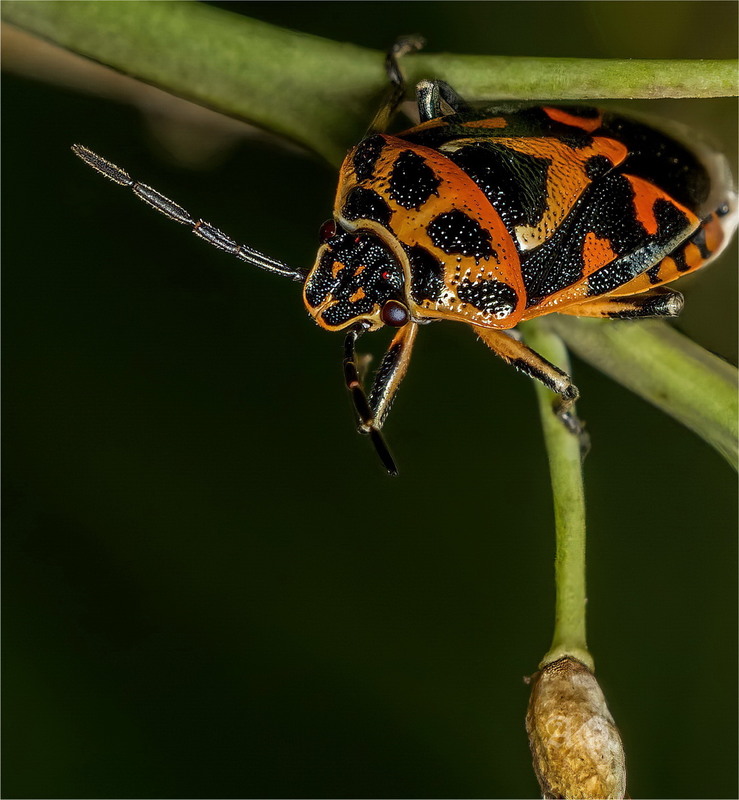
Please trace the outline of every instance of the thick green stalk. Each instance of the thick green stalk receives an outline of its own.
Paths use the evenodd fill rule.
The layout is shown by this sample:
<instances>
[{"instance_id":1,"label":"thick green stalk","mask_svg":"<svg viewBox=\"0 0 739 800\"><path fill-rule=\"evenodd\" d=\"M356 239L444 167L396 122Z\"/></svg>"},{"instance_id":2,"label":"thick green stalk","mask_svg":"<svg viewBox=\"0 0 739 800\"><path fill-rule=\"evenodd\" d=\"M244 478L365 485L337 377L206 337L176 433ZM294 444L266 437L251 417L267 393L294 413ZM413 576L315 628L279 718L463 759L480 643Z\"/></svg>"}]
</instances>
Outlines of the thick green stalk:
<instances>
[{"instance_id":1,"label":"thick green stalk","mask_svg":"<svg viewBox=\"0 0 739 800\"><path fill-rule=\"evenodd\" d=\"M182 97L285 136L336 163L367 127L368 110L375 107L386 85L382 52L290 31L198 3L102 0L55 2L44 0L4 0L0 9L3 19L41 37ZM473 100L499 100L698 97L732 96L737 94L737 62L732 60L634 60L509 57L419 53L404 60L409 86L422 78L445 78L464 96Z\"/></svg>"},{"instance_id":2,"label":"thick green stalk","mask_svg":"<svg viewBox=\"0 0 739 800\"><path fill-rule=\"evenodd\" d=\"M568 431L553 411L553 404L558 397L539 382L535 383L549 464L554 506L556 544L555 567L555 625L551 647L542 660L540 668L566 656L574 657L593 671L594 665L586 644L586 614L585 507L579 438ZM522 326L526 342L546 358L569 372L569 365L567 351L561 339L537 320Z\"/></svg>"}]
</instances>

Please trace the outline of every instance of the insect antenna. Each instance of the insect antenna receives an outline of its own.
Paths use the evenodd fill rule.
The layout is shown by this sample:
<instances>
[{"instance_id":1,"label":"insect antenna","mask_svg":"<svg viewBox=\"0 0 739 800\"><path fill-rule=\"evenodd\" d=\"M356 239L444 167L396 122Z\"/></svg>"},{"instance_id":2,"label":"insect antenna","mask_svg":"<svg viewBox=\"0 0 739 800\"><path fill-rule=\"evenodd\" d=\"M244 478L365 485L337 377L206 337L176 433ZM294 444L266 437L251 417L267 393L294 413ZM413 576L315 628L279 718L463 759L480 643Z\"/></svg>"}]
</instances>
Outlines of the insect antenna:
<instances>
[{"instance_id":1,"label":"insect antenna","mask_svg":"<svg viewBox=\"0 0 739 800\"><path fill-rule=\"evenodd\" d=\"M375 424L374 416L365 392L360 381L355 349L356 339L365 330L360 327L350 329L345 340L345 351L343 364L346 385L350 392L355 410L360 421L359 432L368 434L383 465L391 476L398 476L399 472L383 436L379 429Z\"/></svg>"},{"instance_id":2,"label":"insect antenna","mask_svg":"<svg viewBox=\"0 0 739 800\"><path fill-rule=\"evenodd\" d=\"M217 248L225 251L245 262L259 268L291 279L303 283L308 272L293 268L244 244L239 244L217 228L201 219L196 219L185 209L150 186L133 180L127 172L84 146L76 144L70 149L89 166L113 182L131 189L139 198L164 215L178 223L189 226L195 235Z\"/></svg>"}]
</instances>

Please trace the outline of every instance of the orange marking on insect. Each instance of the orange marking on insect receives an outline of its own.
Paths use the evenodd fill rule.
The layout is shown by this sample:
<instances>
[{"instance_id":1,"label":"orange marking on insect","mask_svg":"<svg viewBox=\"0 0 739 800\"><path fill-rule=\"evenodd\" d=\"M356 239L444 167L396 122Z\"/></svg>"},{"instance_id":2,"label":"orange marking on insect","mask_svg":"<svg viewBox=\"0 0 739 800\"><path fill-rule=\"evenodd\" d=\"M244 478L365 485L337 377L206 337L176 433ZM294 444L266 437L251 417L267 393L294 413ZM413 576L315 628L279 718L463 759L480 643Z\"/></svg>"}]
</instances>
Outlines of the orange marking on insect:
<instances>
[{"instance_id":1,"label":"orange marking on insect","mask_svg":"<svg viewBox=\"0 0 739 800\"><path fill-rule=\"evenodd\" d=\"M694 243L690 242L685 246L685 259L687 264L690 269L694 269L700 266L704 259L702 257L699 248Z\"/></svg>"},{"instance_id":2,"label":"orange marking on insect","mask_svg":"<svg viewBox=\"0 0 739 800\"><path fill-rule=\"evenodd\" d=\"M345 265L341 262L337 261L334 261L332 267L332 277L336 278L339 272L343 269Z\"/></svg>"},{"instance_id":3,"label":"orange marking on insect","mask_svg":"<svg viewBox=\"0 0 739 800\"><path fill-rule=\"evenodd\" d=\"M687 217L687 225L694 229L698 224L698 219L692 211L679 203L659 188L647 180L633 175L625 174L624 177L630 182L634 191L633 206L637 217L649 235L657 234L658 224L654 212L654 205L657 200L664 200Z\"/></svg>"},{"instance_id":4,"label":"orange marking on insect","mask_svg":"<svg viewBox=\"0 0 739 800\"><path fill-rule=\"evenodd\" d=\"M659 226L654 211L654 197L650 195L645 195L636 191L633 202L637 218L650 236L656 234Z\"/></svg>"},{"instance_id":5,"label":"orange marking on insect","mask_svg":"<svg viewBox=\"0 0 739 800\"><path fill-rule=\"evenodd\" d=\"M672 275L678 271L677 265L673 258L667 255L660 263L660 266L658 272L658 277L663 281L668 275Z\"/></svg>"},{"instance_id":6,"label":"orange marking on insect","mask_svg":"<svg viewBox=\"0 0 739 800\"><path fill-rule=\"evenodd\" d=\"M711 254L719 249L724 239L724 232L719 219L714 213L704 224L705 240L706 247Z\"/></svg>"},{"instance_id":7,"label":"orange marking on insect","mask_svg":"<svg viewBox=\"0 0 739 800\"><path fill-rule=\"evenodd\" d=\"M366 297L366 294L362 287L359 287L349 298L350 303L354 303Z\"/></svg>"},{"instance_id":8,"label":"orange marking on insect","mask_svg":"<svg viewBox=\"0 0 739 800\"><path fill-rule=\"evenodd\" d=\"M601 126L602 120L600 113L596 117L588 118L579 116L562 109L550 107L542 107L542 110L554 121L578 128L590 133L598 129Z\"/></svg>"},{"instance_id":9,"label":"orange marking on insect","mask_svg":"<svg viewBox=\"0 0 739 800\"><path fill-rule=\"evenodd\" d=\"M590 231L586 235L583 247L584 273L587 276L609 263L617 257L610 244L610 240L599 238L594 232Z\"/></svg>"},{"instance_id":10,"label":"orange marking on insect","mask_svg":"<svg viewBox=\"0 0 739 800\"><path fill-rule=\"evenodd\" d=\"M463 127L482 128L490 128L499 129L507 127L507 120L501 117L495 117L493 118L474 121L470 121L463 123Z\"/></svg>"}]
</instances>

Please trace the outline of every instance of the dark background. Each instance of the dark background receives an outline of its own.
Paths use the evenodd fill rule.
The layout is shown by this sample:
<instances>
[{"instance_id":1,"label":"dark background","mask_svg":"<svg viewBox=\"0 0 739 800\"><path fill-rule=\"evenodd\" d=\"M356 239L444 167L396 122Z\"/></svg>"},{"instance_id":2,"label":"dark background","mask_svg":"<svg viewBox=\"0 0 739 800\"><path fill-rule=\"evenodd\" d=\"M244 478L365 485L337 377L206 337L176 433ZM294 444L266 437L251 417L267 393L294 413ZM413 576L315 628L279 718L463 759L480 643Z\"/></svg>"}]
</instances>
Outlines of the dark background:
<instances>
[{"instance_id":1,"label":"dark background","mask_svg":"<svg viewBox=\"0 0 739 800\"><path fill-rule=\"evenodd\" d=\"M293 264L312 264L318 226L330 213L336 174L317 159L260 136L187 167L168 156L165 135L132 107L9 74L3 82L5 603L4 608L4 796L12 797L536 797L523 721L530 675L550 643L553 610L553 529L549 480L532 384L494 358L463 325L432 325L424 333L386 431L403 473L397 481L385 477L366 441L355 435L340 370L341 338L319 330L305 316L297 286L229 260L86 169L68 151L74 140L88 144L243 240ZM736 484L732 469L701 439L577 359L573 370L594 444L585 469L589 524L589 643L627 751L630 794L636 797L736 797ZM696 58L736 56L734 3L227 3L230 10L324 36L383 49L400 33L423 31L432 51L551 56ZM736 244L708 271L680 282L687 306L676 327L736 364ZM708 135L736 161L736 103L730 99L615 103L678 119Z\"/></svg>"}]
</instances>

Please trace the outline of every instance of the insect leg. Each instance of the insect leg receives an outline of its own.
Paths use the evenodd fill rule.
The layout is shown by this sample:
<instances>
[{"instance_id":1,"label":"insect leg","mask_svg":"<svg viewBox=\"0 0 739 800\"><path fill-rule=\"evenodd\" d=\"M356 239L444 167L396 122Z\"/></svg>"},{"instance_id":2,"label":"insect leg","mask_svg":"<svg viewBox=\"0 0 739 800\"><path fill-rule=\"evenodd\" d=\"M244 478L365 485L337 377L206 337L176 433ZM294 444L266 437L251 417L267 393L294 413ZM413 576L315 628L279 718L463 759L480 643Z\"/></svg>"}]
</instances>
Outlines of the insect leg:
<instances>
[{"instance_id":1,"label":"insect leg","mask_svg":"<svg viewBox=\"0 0 739 800\"><path fill-rule=\"evenodd\" d=\"M376 424L375 414L364 390L360 379L355 347L358 336L363 332L363 328L351 328L347 334L345 341L345 350L343 364L344 374L347 387L350 392L356 413L359 420L359 431L369 435L371 440L380 459L390 475L397 476L398 472L396 464L380 431L381 424ZM404 367L402 373L395 383L395 390L405 371ZM387 358L387 354L378 372L378 378ZM407 359L399 358L407 366ZM414 336L410 335L410 342ZM390 369L390 373L395 371Z\"/></svg>"},{"instance_id":2,"label":"insect leg","mask_svg":"<svg viewBox=\"0 0 739 800\"><path fill-rule=\"evenodd\" d=\"M270 272L290 278L301 283L305 281L306 272L293 268L246 245L239 244L218 229L201 219L196 219L186 210L173 201L147 185L134 181L124 170L81 145L75 143L72 147L73 152L88 165L113 182L131 189L139 198L167 217L181 224L189 226L195 235L217 248L225 251L245 262Z\"/></svg>"},{"instance_id":3,"label":"insect leg","mask_svg":"<svg viewBox=\"0 0 739 800\"><path fill-rule=\"evenodd\" d=\"M378 429L382 428L392 405L396 393L407 371L418 328L418 323L410 322L398 330L391 342L376 373L369 395L369 403L373 416L373 425Z\"/></svg>"},{"instance_id":4,"label":"insect leg","mask_svg":"<svg viewBox=\"0 0 739 800\"><path fill-rule=\"evenodd\" d=\"M679 315L683 307L684 302L682 294L671 289L660 287L638 294L626 296L608 296L596 298L577 305L568 306L559 313L576 316L591 317L602 317L616 319L630 319L652 317L675 317Z\"/></svg>"},{"instance_id":5,"label":"insect leg","mask_svg":"<svg viewBox=\"0 0 739 800\"><path fill-rule=\"evenodd\" d=\"M449 84L440 80L422 80L417 85L417 101L421 124L443 115L445 111L442 106L442 99L453 113L459 113L469 110L470 106L465 102Z\"/></svg>"},{"instance_id":6,"label":"insect leg","mask_svg":"<svg viewBox=\"0 0 739 800\"><path fill-rule=\"evenodd\" d=\"M374 118L368 130L368 135L385 131L394 113L404 98L406 89L405 79L400 69L399 61L403 56L421 49L425 43L423 37L415 35L400 38L396 41L386 56L385 64L386 70L390 83L381 106Z\"/></svg>"},{"instance_id":7,"label":"insect leg","mask_svg":"<svg viewBox=\"0 0 739 800\"><path fill-rule=\"evenodd\" d=\"M581 440L581 448L586 452L588 447L587 438L582 425L574 413L573 406L579 396L579 391L565 372L552 364L522 342L502 331L472 325L475 332L493 352L513 367L539 381L560 396L553 407L555 412L570 432L579 436Z\"/></svg>"}]
</instances>

